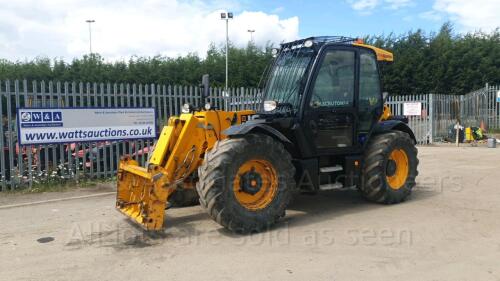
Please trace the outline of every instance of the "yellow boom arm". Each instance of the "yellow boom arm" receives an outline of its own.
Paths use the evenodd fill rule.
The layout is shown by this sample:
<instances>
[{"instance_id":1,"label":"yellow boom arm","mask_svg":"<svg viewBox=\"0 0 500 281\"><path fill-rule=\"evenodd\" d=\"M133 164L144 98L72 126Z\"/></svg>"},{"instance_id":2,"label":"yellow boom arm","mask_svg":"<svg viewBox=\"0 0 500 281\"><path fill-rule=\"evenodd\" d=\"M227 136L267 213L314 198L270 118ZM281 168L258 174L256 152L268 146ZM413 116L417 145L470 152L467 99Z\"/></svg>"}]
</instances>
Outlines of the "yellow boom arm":
<instances>
[{"instance_id":1,"label":"yellow boom arm","mask_svg":"<svg viewBox=\"0 0 500 281\"><path fill-rule=\"evenodd\" d=\"M138 223L148 230L160 230L163 225L166 202L177 188L194 188L195 182L194 173L202 162L206 151L210 150L217 141L226 138L221 132L233 125L241 124L247 120L249 116L256 112L249 110L233 112L214 110L183 114L179 117L171 117L162 131L148 162L147 167L142 167L129 156L125 156L121 159L117 176L117 200L116 205L118 210Z\"/></svg>"}]
</instances>

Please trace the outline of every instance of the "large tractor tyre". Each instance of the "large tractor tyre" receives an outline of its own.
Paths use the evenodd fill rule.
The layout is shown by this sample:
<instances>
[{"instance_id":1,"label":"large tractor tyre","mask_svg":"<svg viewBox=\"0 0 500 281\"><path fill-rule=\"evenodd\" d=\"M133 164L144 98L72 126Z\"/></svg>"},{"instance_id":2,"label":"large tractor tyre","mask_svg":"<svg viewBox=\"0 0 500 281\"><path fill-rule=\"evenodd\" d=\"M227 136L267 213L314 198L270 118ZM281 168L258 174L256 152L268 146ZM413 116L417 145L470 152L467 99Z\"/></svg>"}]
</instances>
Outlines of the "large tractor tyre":
<instances>
[{"instance_id":1,"label":"large tractor tyre","mask_svg":"<svg viewBox=\"0 0 500 281\"><path fill-rule=\"evenodd\" d=\"M392 131L372 137L364 154L364 163L360 190L364 197L371 201L386 204L393 204L405 201L410 194L412 189L416 184L415 180L418 174L417 167L419 162L417 156L417 149L413 141L408 134L400 131Z\"/></svg>"},{"instance_id":2,"label":"large tractor tyre","mask_svg":"<svg viewBox=\"0 0 500 281\"><path fill-rule=\"evenodd\" d=\"M199 204L199 198L198 194L196 190L192 188L188 189L178 189L168 198L169 207L183 207L194 206Z\"/></svg>"},{"instance_id":3,"label":"large tractor tyre","mask_svg":"<svg viewBox=\"0 0 500 281\"><path fill-rule=\"evenodd\" d=\"M217 142L213 149L206 154L203 163L198 169L199 178L197 189L200 196L200 204L214 220L231 231L239 233L252 233L262 231L276 223L283 216L292 196L292 192L295 186L294 175L295 169L292 164L290 155L281 143L266 135L250 134L240 138L227 139Z\"/></svg>"}]
</instances>

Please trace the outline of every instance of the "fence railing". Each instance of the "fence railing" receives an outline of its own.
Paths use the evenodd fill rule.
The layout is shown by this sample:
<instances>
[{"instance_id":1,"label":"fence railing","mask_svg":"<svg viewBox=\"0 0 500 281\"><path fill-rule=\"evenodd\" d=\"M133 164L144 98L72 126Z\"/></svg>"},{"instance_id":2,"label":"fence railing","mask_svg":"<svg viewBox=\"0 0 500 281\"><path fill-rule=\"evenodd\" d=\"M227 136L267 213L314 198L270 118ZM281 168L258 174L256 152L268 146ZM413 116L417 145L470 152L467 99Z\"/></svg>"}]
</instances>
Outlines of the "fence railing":
<instances>
[{"instance_id":1,"label":"fence railing","mask_svg":"<svg viewBox=\"0 0 500 281\"><path fill-rule=\"evenodd\" d=\"M394 115L402 115L403 111L404 103L411 102L422 102L422 111L420 116L408 116L409 124L416 136L418 144L426 144L449 138L451 133L451 129L458 121L462 125L468 127L482 127L486 129L496 129L500 128L500 114L499 107L500 103L496 101L497 94L500 90L500 86L492 86L487 84L484 88L478 90L461 96L457 95L432 94L420 95L390 96L387 101Z\"/></svg>"},{"instance_id":2,"label":"fence railing","mask_svg":"<svg viewBox=\"0 0 500 281\"><path fill-rule=\"evenodd\" d=\"M157 125L162 126L171 115L180 115L183 103L200 106L201 96L198 87L170 85L146 84L77 83L10 81L0 81L0 116L2 116L2 125L0 129L0 146L1 150L0 165L0 190L41 182L59 181L72 178L78 180L86 177L97 178L113 177L116 173L120 155L129 154L143 166L148 158L148 153L154 144L154 140L56 144L19 146L17 139L16 109L20 107L155 107L157 111ZM211 88L208 100L215 107L226 110L256 109L261 95L257 89L231 88L226 95L221 88Z\"/></svg>"},{"instance_id":3,"label":"fence railing","mask_svg":"<svg viewBox=\"0 0 500 281\"><path fill-rule=\"evenodd\" d=\"M468 126L477 126L482 125L488 128L500 128L500 110L499 106L500 104L496 99L498 91L500 91L500 86L492 86L487 84L484 88L478 90L460 97L460 115L462 123Z\"/></svg>"},{"instance_id":4,"label":"fence railing","mask_svg":"<svg viewBox=\"0 0 500 281\"><path fill-rule=\"evenodd\" d=\"M429 95L409 95L405 96L391 96L387 99L386 103L390 108L393 115L404 115L404 104L410 102L420 102L422 105L422 114L419 116L408 116L408 124L412 129L416 137L418 144L423 145L429 143L431 138L430 131L432 119L429 116L429 109L430 105L429 100L430 99Z\"/></svg>"},{"instance_id":5,"label":"fence railing","mask_svg":"<svg viewBox=\"0 0 500 281\"><path fill-rule=\"evenodd\" d=\"M154 140L105 142L18 146L16 120L16 108L24 107L155 107L157 111L157 124L164 125L170 116L180 114L183 103L200 106L201 96L198 87L150 84L77 83L11 81L0 81L0 114L2 121L0 128L0 190L36 183L41 181L46 182L70 179L113 177L116 173L120 155L129 154L143 166L148 159L148 154L154 143ZM409 117L409 124L416 136L418 144L424 145L447 137L450 126L454 125L458 119L466 126L483 126L489 128L500 128L500 119L499 104L495 99L500 87L487 85L484 88L463 96L441 95L434 94L420 95L390 96L387 102L394 114L402 115L405 102L422 102L422 115ZM233 88L226 93L220 88L212 88L208 99L215 107L226 110L256 109L261 99L259 89Z\"/></svg>"}]
</instances>

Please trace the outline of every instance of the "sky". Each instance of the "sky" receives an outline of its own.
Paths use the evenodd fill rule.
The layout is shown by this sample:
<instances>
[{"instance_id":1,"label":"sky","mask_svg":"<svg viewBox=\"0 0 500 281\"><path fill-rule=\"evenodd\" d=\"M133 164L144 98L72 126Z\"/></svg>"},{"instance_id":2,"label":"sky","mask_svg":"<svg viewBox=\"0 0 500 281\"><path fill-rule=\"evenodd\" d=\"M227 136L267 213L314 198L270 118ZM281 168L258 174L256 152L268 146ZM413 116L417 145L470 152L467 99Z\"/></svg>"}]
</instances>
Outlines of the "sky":
<instances>
[{"instance_id":1,"label":"sky","mask_svg":"<svg viewBox=\"0 0 500 281\"><path fill-rule=\"evenodd\" d=\"M70 60L89 53L89 26L85 21L90 18L96 21L92 25L92 49L109 61L126 60L132 56L152 56L159 55L173 57L193 52L203 57L211 42L221 47L225 41L225 22L220 19L220 13L226 11L234 12L234 19L229 21L229 35L231 42L238 46L245 46L251 38L248 30L255 30L253 37L255 44L262 45L270 42L275 44L309 36L328 35L340 35L356 37L394 33L399 34L420 28L426 31L437 31L443 23L449 21L454 25L456 32L463 33L479 30L489 32L500 26L500 0L340 0L336 1L320 0L278 0L213 0L209 1L193 0L17 0L0 0L0 58L11 60L29 60L39 57L59 58Z\"/></svg>"}]
</instances>

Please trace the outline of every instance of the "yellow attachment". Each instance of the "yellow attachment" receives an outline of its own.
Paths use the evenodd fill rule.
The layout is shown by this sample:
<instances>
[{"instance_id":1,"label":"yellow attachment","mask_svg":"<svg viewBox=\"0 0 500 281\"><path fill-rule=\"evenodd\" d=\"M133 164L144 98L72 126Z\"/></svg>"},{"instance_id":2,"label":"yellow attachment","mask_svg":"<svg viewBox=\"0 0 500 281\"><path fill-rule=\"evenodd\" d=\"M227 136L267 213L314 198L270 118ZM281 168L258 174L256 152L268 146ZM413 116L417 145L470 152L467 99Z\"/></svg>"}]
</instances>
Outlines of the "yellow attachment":
<instances>
[{"instance_id":1,"label":"yellow attachment","mask_svg":"<svg viewBox=\"0 0 500 281\"><path fill-rule=\"evenodd\" d=\"M376 54L378 62L379 61L392 62L394 61L394 57L392 53L388 51L369 45L360 42L363 42L361 41L359 42L357 42L353 43L354 46L358 46L366 48L373 50Z\"/></svg>"},{"instance_id":2,"label":"yellow attachment","mask_svg":"<svg viewBox=\"0 0 500 281\"><path fill-rule=\"evenodd\" d=\"M212 148L217 141L226 138L221 132L233 125L237 125L248 120L249 116L256 112L249 110L235 112L217 111L206 111L184 114L179 117L171 117L163 129L152 153L147 167L140 167L137 162L126 156L120 161L117 179L117 189L118 189L116 206L119 211L137 222L147 230L160 230L163 226L164 212L168 198L177 188L193 188L195 181L193 174L202 162L205 153Z\"/></svg>"},{"instance_id":3,"label":"yellow attachment","mask_svg":"<svg viewBox=\"0 0 500 281\"><path fill-rule=\"evenodd\" d=\"M154 182L151 174L147 169L140 167L136 161L130 159L126 156L120 162L117 179L118 185L116 206L121 212L134 220L146 229L151 230L161 229L163 222L165 203L168 197L174 190L162 188L160 181Z\"/></svg>"},{"instance_id":4,"label":"yellow attachment","mask_svg":"<svg viewBox=\"0 0 500 281\"><path fill-rule=\"evenodd\" d=\"M387 182L391 188L397 190L401 188L405 183L408 177L409 171L409 162L408 157L406 153L403 149L394 149L391 153L389 159L395 162L395 166L396 166L394 174L386 177Z\"/></svg>"},{"instance_id":5,"label":"yellow attachment","mask_svg":"<svg viewBox=\"0 0 500 281\"><path fill-rule=\"evenodd\" d=\"M233 182L233 191L236 199L242 206L252 211L256 211L264 209L272 202L278 191L278 182L277 173L272 164L266 160L258 159L254 159L246 162L240 166ZM249 185L246 188L245 185Z\"/></svg>"}]
</instances>

